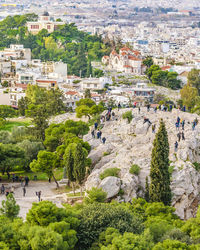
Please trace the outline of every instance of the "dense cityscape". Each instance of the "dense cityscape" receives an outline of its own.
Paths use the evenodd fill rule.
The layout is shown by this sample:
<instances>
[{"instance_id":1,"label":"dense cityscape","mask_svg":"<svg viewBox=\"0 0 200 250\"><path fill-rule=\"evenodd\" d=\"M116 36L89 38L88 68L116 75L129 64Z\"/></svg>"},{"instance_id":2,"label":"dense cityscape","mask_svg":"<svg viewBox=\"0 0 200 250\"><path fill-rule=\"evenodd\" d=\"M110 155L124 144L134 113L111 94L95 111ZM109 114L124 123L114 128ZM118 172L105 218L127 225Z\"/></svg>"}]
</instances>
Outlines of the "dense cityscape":
<instances>
[{"instance_id":1,"label":"dense cityscape","mask_svg":"<svg viewBox=\"0 0 200 250\"><path fill-rule=\"evenodd\" d=\"M44 249L67 250L152 250L177 249L200 250L200 234L199 230L200 212L200 44L200 0L92 0L22 1L0 0L0 232L0 250L40 250Z\"/></svg>"}]
</instances>

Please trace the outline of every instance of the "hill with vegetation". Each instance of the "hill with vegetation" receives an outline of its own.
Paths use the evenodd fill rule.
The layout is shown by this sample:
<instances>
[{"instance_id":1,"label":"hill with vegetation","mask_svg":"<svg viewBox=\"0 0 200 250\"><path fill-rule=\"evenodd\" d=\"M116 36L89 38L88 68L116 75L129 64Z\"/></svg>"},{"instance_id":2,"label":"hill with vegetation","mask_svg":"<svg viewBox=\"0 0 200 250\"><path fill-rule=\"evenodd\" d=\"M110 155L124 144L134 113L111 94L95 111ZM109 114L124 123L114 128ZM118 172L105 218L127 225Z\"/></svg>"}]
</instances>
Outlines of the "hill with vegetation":
<instances>
[{"instance_id":1,"label":"hill with vegetation","mask_svg":"<svg viewBox=\"0 0 200 250\"><path fill-rule=\"evenodd\" d=\"M38 16L34 14L27 14L25 15L16 15L12 17L10 16L6 17L3 21L0 22L0 49L11 46L9 44L23 44L25 48L30 48L32 52L32 58L39 59L43 61L57 61L62 60L63 62L68 64L68 73L71 74L79 75L81 70L81 76L89 76L91 73L91 60L96 60L97 61L101 59L103 55L110 53L110 48L109 43L105 45L100 37L95 35L91 35L85 32L78 30L74 23L62 25L54 32L50 33L45 29L41 30L36 36L27 31L26 23L29 21L36 21L38 18ZM97 76L99 73L97 70L96 72Z\"/></svg>"}]
</instances>

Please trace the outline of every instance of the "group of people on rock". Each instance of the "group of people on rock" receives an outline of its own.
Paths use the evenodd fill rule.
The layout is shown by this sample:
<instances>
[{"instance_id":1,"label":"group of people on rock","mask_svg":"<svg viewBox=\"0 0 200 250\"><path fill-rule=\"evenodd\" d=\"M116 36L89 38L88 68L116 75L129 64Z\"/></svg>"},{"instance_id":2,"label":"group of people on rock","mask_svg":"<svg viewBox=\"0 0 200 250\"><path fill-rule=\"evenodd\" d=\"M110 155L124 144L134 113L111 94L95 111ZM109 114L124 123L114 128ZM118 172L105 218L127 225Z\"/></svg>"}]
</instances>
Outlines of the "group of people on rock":
<instances>
[{"instance_id":1,"label":"group of people on rock","mask_svg":"<svg viewBox=\"0 0 200 250\"><path fill-rule=\"evenodd\" d=\"M94 126L94 130L93 128L91 132L92 138L96 139L94 138L96 138L101 140L104 145L106 141L106 138L104 137L102 137L102 132L99 128L98 130L98 122L95 122Z\"/></svg>"},{"instance_id":2,"label":"group of people on rock","mask_svg":"<svg viewBox=\"0 0 200 250\"><path fill-rule=\"evenodd\" d=\"M178 130L178 135L177 133L178 141L177 143L177 140L174 145L175 149L175 152L177 152L179 144L178 144L179 141L180 143L181 138L183 140L185 140L184 130L185 124L185 120L181 119L178 115L177 120L175 124L176 130ZM196 117L192 123L192 130L194 131L197 124L198 124L198 120ZM182 131L180 131L180 128L182 128ZM190 123L189 121L188 123Z\"/></svg>"}]
</instances>

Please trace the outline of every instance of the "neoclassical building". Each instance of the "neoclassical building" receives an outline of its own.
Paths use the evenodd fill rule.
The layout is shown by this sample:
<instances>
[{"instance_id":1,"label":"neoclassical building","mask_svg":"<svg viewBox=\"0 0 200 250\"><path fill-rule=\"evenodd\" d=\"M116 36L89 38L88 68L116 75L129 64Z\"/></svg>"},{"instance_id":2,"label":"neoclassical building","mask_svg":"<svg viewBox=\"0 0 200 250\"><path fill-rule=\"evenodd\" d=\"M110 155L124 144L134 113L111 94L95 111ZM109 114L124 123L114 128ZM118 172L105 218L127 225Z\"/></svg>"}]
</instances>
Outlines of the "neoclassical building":
<instances>
[{"instance_id":1,"label":"neoclassical building","mask_svg":"<svg viewBox=\"0 0 200 250\"><path fill-rule=\"evenodd\" d=\"M43 12L45 13L41 16L40 17L38 21L34 22L27 22L28 31L32 33L33 34L37 34L40 30L45 29L50 33L57 29L58 26L66 24L63 22L57 22L55 21L50 17L48 12Z\"/></svg>"}]
</instances>

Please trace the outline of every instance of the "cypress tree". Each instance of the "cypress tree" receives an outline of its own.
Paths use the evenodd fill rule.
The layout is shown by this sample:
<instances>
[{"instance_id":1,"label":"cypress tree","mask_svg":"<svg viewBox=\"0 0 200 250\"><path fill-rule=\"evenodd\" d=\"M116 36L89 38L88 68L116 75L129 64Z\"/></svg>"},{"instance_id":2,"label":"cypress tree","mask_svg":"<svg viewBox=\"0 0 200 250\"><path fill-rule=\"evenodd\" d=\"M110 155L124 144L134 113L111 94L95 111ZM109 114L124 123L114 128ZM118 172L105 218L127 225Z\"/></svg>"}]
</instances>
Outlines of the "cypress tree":
<instances>
[{"instance_id":1,"label":"cypress tree","mask_svg":"<svg viewBox=\"0 0 200 250\"><path fill-rule=\"evenodd\" d=\"M87 153L85 149L84 149L80 143L77 143L73 153L74 161L74 163L73 174L76 180L79 184L81 188L81 195L82 193L82 186L81 186L83 181L85 177L86 171L86 157Z\"/></svg>"},{"instance_id":2,"label":"cypress tree","mask_svg":"<svg viewBox=\"0 0 200 250\"><path fill-rule=\"evenodd\" d=\"M151 181L149 193L151 202L162 202L166 205L170 205L171 199L170 181L170 177L168 169L169 165L169 147L167 131L166 130L165 125L162 119L161 118L160 125L158 132L155 137L153 144L153 145L150 174Z\"/></svg>"},{"instance_id":3,"label":"cypress tree","mask_svg":"<svg viewBox=\"0 0 200 250\"><path fill-rule=\"evenodd\" d=\"M73 156L74 150L76 146L76 144L75 143L71 143L66 149L65 151L64 158L64 162L66 169L66 173L67 177L72 184L74 194L75 194L74 181L75 183L76 179L73 172L74 172L74 158Z\"/></svg>"},{"instance_id":4,"label":"cypress tree","mask_svg":"<svg viewBox=\"0 0 200 250\"><path fill-rule=\"evenodd\" d=\"M89 59L87 63L87 67L86 76L88 77L92 76L92 67L91 62Z\"/></svg>"},{"instance_id":5,"label":"cypress tree","mask_svg":"<svg viewBox=\"0 0 200 250\"><path fill-rule=\"evenodd\" d=\"M148 203L149 201L149 183L147 175L146 177L145 190L145 199Z\"/></svg>"}]
</instances>

